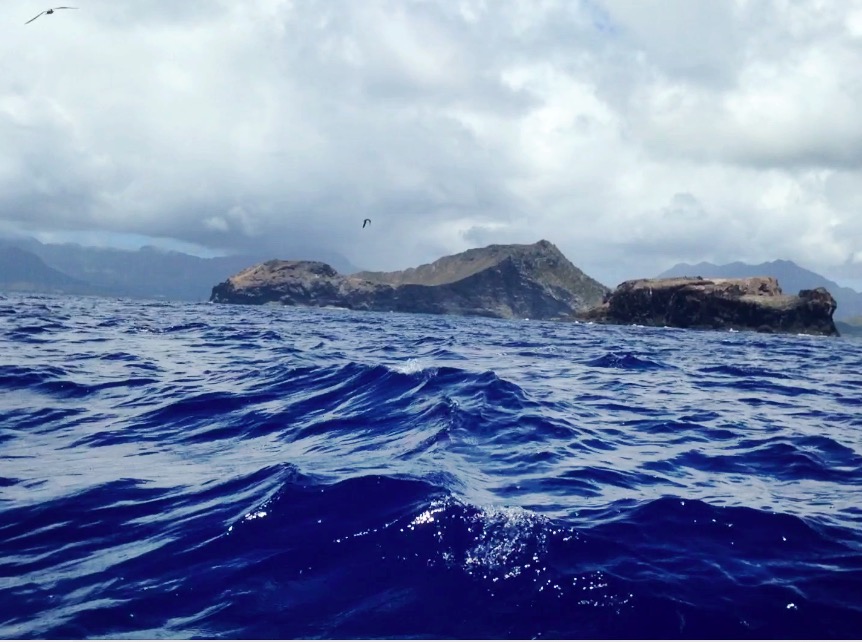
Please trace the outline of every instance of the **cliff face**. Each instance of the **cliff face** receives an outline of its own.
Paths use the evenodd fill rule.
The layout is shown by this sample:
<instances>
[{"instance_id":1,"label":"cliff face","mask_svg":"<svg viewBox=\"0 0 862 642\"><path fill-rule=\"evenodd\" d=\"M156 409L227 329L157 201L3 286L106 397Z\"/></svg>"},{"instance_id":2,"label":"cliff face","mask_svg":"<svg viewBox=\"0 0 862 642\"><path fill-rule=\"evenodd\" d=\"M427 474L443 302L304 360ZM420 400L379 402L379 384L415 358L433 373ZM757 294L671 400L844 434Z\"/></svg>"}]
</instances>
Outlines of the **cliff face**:
<instances>
[{"instance_id":1,"label":"cliff face","mask_svg":"<svg viewBox=\"0 0 862 642\"><path fill-rule=\"evenodd\" d=\"M756 277L737 279L684 278L644 279L624 282L600 305L580 315L582 319L611 323L710 329L746 329L767 332L800 333L830 335L839 334L831 317L836 308L835 299L823 288L802 291L796 296L784 295L776 279L771 277Z\"/></svg>"},{"instance_id":2,"label":"cliff face","mask_svg":"<svg viewBox=\"0 0 862 642\"><path fill-rule=\"evenodd\" d=\"M231 303L263 303L276 302L289 305L332 306L363 310L440 313L508 318L552 319L569 317L600 302L609 290L574 267L550 242L541 241L532 245L497 245L445 257L433 263L399 272L383 273L364 272L349 276L340 275L326 264L307 261L271 261L246 269L213 288L211 301Z\"/></svg>"}]
</instances>

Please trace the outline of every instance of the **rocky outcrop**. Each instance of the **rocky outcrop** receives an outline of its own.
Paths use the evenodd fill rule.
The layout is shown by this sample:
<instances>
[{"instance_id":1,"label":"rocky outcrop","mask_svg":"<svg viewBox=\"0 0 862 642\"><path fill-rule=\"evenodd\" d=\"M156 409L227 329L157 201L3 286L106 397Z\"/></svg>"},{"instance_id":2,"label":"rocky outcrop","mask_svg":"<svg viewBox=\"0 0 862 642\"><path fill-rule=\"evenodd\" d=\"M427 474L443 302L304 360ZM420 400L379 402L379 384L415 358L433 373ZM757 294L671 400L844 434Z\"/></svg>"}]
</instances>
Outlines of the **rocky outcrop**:
<instances>
[{"instance_id":1,"label":"rocky outcrop","mask_svg":"<svg viewBox=\"0 0 862 642\"><path fill-rule=\"evenodd\" d=\"M279 303L287 305L328 306L360 310L436 313L504 318L564 319L597 304L609 291L570 263L555 246L546 240L530 245L495 245L445 257L433 263L398 272L363 272L348 276L341 275L324 263L309 261L270 261L246 269L213 288L211 301L226 303Z\"/></svg>"},{"instance_id":2,"label":"rocky outcrop","mask_svg":"<svg viewBox=\"0 0 862 642\"><path fill-rule=\"evenodd\" d=\"M799 333L826 335L838 335L832 317L837 305L834 299L825 288L800 291L796 296L784 295L776 279L771 277L757 277L734 279L708 279L700 277L631 280L620 284L602 304L580 315L581 319L607 323L632 324L708 329L746 329L764 332Z\"/></svg>"}]
</instances>

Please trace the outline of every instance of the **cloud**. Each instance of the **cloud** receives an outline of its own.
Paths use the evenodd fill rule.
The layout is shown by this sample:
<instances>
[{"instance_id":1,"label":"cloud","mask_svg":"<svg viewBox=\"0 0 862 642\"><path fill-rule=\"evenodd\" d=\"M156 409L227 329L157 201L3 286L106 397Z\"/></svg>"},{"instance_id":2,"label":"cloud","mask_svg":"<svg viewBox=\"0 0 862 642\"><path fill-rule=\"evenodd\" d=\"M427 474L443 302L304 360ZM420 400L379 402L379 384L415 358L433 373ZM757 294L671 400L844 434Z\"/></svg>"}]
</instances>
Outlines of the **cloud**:
<instances>
[{"instance_id":1,"label":"cloud","mask_svg":"<svg viewBox=\"0 0 862 642\"><path fill-rule=\"evenodd\" d=\"M286 257L298 247L323 247L369 269L397 269L485 243L554 241L576 265L607 283L658 272L677 262L794 259L813 269L843 275L862 250L862 230L857 214L862 203L862 79L862 1L779 2L676 0L664 2L584 1L384 0L250 0L246 2L142 0L130 4L90 0L79 8L22 24L40 10L36 3L3 3L0 19L0 230L46 235L133 235L169 239L226 251L251 251ZM375 220L371 229L360 229L365 216Z\"/></svg>"}]
</instances>

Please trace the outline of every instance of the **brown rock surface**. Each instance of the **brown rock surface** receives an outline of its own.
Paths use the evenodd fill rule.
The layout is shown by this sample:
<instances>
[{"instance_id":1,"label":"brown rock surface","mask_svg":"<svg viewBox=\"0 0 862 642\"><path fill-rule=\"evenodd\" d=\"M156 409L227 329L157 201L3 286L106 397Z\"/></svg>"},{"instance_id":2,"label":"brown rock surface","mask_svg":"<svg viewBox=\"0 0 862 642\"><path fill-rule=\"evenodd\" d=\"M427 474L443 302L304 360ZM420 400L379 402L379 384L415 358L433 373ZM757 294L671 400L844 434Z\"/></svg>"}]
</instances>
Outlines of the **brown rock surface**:
<instances>
[{"instance_id":1,"label":"brown rock surface","mask_svg":"<svg viewBox=\"0 0 862 642\"><path fill-rule=\"evenodd\" d=\"M309 261L271 261L246 269L213 288L211 301L233 303L279 303L290 305L333 306L352 309L455 314L507 318L557 319L567 318L600 302L608 290L571 264L554 245L545 240L531 245L495 245L445 257L433 263L398 272L384 273L364 272L344 277L324 263Z\"/></svg>"},{"instance_id":2,"label":"brown rock surface","mask_svg":"<svg viewBox=\"0 0 862 642\"><path fill-rule=\"evenodd\" d=\"M830 335L838 335L832 316L837 304L825 288L801 291L797 296L784 295L774 277L756 277L736 279L707 279L699 277L683 278L643 279L627 281L619 285L602 304L580 315L582 319L608 323L633 324L709 329L745 329L766 332L799 333Z\"/></svg>"}]
</instances>

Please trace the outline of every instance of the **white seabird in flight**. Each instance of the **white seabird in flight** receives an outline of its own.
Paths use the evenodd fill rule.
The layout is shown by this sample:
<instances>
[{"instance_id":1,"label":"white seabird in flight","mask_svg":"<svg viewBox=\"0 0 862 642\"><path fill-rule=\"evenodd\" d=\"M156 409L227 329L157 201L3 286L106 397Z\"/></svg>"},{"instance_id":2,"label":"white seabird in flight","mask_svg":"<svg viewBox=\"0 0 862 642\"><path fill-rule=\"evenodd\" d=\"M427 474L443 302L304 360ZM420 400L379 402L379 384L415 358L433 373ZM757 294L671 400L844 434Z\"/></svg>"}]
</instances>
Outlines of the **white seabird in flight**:
<instances>
[{"instance_id":1,"label":"white seabird in flight","mask_svg":"<svg viewBox=\"0 0 862 642\"><path fill-rule=\"evenodd\" d=\"M49 15L54 13L54 11L62 9L77 9L77 7L62 6L58 7L50 8L42 12L33 18L27 21L25 24L28 24L43 15Z\"/></svg>"}]
</instances>

